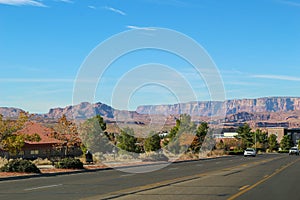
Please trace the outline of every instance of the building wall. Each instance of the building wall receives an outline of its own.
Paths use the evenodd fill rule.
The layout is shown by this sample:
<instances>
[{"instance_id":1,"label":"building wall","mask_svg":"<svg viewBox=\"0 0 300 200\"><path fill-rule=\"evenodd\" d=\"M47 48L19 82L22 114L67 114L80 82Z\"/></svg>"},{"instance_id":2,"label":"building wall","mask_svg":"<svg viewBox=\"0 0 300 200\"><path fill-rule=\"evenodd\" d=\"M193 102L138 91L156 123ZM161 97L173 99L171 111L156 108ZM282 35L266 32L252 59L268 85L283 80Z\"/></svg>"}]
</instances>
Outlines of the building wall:
<instances>
[{"instance_id":1,"label":"building wall","mask_svg":"<svg viewBox=\"0 0 300 200\"><path fill-rule=\"evenodd\" d=\"M286 134L291 135L293 141L295 146L298 145L298 141L300 140L300 129L294 128L292 129L286 129Z\"/></svg>"},{"instance_id":2,"label":"building wall","mask_svg":"<svg viewBox=\"0 0 300 200\"><path fill-rule=\"evenodd\" d=\"M283 137L285 134L285 128L279 127L275 128L267 128L268 137L273 134L277 136L277 142L280 143L280 142L283 138Z\"/></svg>"},{"instance_id":3,"label":"building wall","mask_svg":"<svg viewBox=\"0 0 300 200\"><path fill-rule=\"evenodd\" d=\"M25 144L25 145L22 150L24 151L21 154L22 157L28 159L45 158L49 158L56 155L58 156L62 155L62 153L58 151L56 151L52 144Z\"/></svg>"},{"instance_id":4,"label":"building wall","mask_svg":"<svg viewBox=\"0 0 300 200\"><path fill-rule=\"evenodd\" d=\"M26 143L18 155L12 155L6 151L0 150L0 155L1 157L12 158L21 158L34 160L35 159L40 158L44 159L45 158L62 157L64 157L64 149L58 149L53 146L53 144L28 144ZM73 148L69 148L68 151L68 156L69 156L73 157L82 155L82 151L79 147L75 147Z\"/></svg>"}]
</instances>

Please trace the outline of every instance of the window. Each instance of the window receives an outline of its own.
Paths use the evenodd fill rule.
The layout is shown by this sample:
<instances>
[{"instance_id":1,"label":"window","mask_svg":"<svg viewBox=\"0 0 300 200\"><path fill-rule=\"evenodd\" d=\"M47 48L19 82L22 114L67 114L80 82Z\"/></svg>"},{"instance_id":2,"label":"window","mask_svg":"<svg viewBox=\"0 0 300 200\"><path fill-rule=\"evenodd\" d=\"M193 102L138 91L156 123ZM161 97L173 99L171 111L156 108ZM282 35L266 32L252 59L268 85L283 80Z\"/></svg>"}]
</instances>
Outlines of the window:
<instances>
[{"instance_id":1,"label":"window","mask_svg":"<svg viewBox=\"0 0 300 200\"><path fill-rule=\"evenodd\" d=\"M32 150L31 149L30 154L35 155L39 154L39 150Z\"/></svg>"}]
</instances>

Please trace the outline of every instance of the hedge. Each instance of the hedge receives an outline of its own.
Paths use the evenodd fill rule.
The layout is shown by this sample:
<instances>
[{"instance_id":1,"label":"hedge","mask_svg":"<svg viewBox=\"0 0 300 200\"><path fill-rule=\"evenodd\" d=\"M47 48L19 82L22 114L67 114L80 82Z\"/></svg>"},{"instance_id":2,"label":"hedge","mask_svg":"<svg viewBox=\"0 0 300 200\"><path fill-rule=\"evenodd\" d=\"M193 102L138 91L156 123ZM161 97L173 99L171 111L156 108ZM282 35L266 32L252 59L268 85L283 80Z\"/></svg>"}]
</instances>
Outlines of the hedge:
<instances>
[{"instance_id":1,"label":"hedge","mask_svg":"<svg viewBox=\"0 0 300 200\"><path fill-rule=\"evenodd\" d=\"M84 167L83 168L83 164L79 159L71 158L65 158L61 160L56 163L55 166L56 168L67 169L83 169Z\"/></svg>"},{"instance_id":2,"label":"hedge","mask_svg":"<svg viewBox=\"0 0 300 200\"><path fill-rule=\"evenodd\" d=\"M35 164L34 164L30 161L29 160L15 159L16 160L12 160L7 163L2 167L1 166L0 171L5 172L18 172L35 173L40 173L40 171Z\"/></svg>"}]
</instances>

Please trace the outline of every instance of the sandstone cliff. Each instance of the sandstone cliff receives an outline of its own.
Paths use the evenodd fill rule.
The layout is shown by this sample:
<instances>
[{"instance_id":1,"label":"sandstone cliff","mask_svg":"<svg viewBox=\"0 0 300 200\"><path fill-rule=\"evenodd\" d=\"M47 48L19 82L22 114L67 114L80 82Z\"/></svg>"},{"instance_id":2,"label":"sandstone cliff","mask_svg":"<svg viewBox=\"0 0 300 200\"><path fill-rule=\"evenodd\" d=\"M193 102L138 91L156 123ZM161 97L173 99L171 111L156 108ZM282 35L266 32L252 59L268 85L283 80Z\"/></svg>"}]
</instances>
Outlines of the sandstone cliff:
<instances>
[{"instance_id":1,"label":"sandstone cliff","mask_svg":"<svg viewBox=\"0 0 300 200\"><path fill-rule=\"evenodd\" d=\"M136 111L141 114L161 114L165 115L176 114L181 114L186 113L192 116L215 116L222 115L222 113L231 114L236 114L242 112L252 113L269 112L277 112L300 111L300 98L292 97L264 97L266 98L250 99L242 99L228 100L223 102L217 101L211 101L213 102L205 101L184 103L171 105L153 105L139 106Z\"/></svg>"}]
</instances>

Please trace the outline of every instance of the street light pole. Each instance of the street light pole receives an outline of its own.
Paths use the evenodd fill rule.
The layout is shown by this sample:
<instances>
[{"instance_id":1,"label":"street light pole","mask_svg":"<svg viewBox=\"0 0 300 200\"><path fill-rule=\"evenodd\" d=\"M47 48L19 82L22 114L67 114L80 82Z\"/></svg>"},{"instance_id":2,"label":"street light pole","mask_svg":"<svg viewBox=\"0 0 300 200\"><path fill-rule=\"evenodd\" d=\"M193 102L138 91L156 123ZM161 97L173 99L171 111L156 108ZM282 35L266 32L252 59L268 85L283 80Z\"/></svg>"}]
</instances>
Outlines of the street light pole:
<instances>
[{"instance_id":1,"label":"street light pole","mask_svg":"<svg viewBox=\"0 0 300 200\"><path fill-rule=\"evenodd\" d=\"M256 132L255 134L255 151L256 149Z\"/></svg>"}]
</instances>

